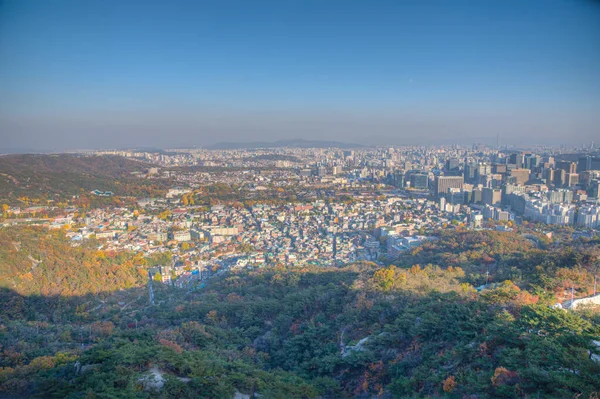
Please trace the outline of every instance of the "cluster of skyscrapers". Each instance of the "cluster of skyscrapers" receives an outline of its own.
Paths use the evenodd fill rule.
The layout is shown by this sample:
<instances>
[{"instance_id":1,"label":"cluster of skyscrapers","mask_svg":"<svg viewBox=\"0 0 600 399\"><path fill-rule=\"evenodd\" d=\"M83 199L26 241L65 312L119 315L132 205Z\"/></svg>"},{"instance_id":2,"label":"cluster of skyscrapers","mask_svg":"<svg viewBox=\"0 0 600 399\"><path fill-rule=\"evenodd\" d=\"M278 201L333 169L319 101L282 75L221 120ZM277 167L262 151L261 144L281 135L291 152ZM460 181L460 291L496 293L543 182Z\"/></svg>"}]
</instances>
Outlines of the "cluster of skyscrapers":
<instances>
[{"instance_id":1,"label":"cluster of skyscrapers","mask_svg":"<svg viewBox=\"0 0 600 399\"><path fill-rule=\"evenodd\" d=\"M600 183L600 156L583 154L540 155L528 152L498 152L479 157L469 154L463 158L446 156L439 169L398 171L390 175L390 182L395 185L420 190L428 190L439 199L440 209L456 213L466 206L476 213L481 213L485 219L510 220L516 217L523 217L533 221L554 224L578 224L582 226L594 228L600 225L599 187Z\"/></svg>"}]
</instances>

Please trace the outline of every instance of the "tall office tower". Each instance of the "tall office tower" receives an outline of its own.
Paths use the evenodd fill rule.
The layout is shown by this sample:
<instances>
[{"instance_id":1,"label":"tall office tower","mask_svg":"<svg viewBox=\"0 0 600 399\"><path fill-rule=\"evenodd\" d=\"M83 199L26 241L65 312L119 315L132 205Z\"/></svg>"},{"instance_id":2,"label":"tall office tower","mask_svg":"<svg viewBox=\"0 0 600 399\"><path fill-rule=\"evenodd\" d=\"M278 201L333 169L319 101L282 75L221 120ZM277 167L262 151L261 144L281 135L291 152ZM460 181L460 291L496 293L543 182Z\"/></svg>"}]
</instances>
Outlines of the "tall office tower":
<instances>
[{"instance_id":1,"label":"tall office tower","mask_svg":"<svg viewBox=\"0 0 600 399\"><path fill-rule=\"evenodd\" d=\"M577 168L577 172L580 173L584 171L591 170L591 161L592 157L588 155L587 156L581 157L579 158Z\"/></svg>"},{"instance_id":2,"label":"tall office tower","mask_svg":"<svg viewBox=\"0 0 600 399\"><path fill-rule=\"evenodd\" d=\"M508 164L511 164L516 165L516 168L521 168L523 165L523 154L521 153L512 153L508 158Z\"/></svg>"},{"instance_id":3,"label":"tall office tower","mask_svg":"<svg viewBox=\"0 0 600 399\"><path fill-rule=\"evenodd\" d=\"M428 175L423 173L414 173L410 175L410 184L412 188L421 189L427 189L428 187Z\"/></svg>"},{"instance_id":4,"label":"tall office tower","mask_svg":"<svg viewBox=\"0 0 600 399\"><path fill-rule=\"evenodd\" d=\"M462 204L461 205L465 203L465 193L462 189L456 188L450 188L446 194L447 202L454 205L458 204Z\"/></svg>"},{"instance_id":5,"label":"tall office tower","mask_svg":"<svg viewBox=\"0 0 600 399\"><path fill-rule=\"evenodd\" d=\"M472 184L467 184L465 183L462 190L464 194L464 199L465 203L469 203L473 202L473 188L474 188Z\"/></svg>"},{"instance_id":6,"label":"tall office tower","mask_svg":"<svg viewBox=\"0 0 600 399\"><path fill-rule=\"evenodd\" d=\"M579 182L579 175L576 173L567 173L566 176L566 180L564 184L565 186L572 187L576 186Z\"/></svg>"},{"instance_id":7,"label":"tall office tower","mask_svg":"<svg viewBox=\"0 0 600 399\"><path fill-rule=\"evenodd\" d=\"M460 161L456 158L451 158L446 161L446 165L445 166L447 171L451 172L455 172L459 170Z\"/></svg>"},{"instance_id":8,"label":"tall office tower","mask_svg":"<svg viewBox=\"0 0 600 399\"><path fill-rule=\"evenodd\" d=\"M579 174L579 183L584 189L588 189L590 185L592 180L599 179L600 177L600 171L598 170L587 170L589 171L584 171L580 173Z\"/></svg>"},{"instance_id":9,"label":"tall office tower","mask_svg":"<svg viewBox=\"0 0 600 399\"><path fill-rule=\"evenodd\" d=\"M472 202L477 203L481 203L482 201L482 188L480 187L474 187L472 193Z\"/></svg>"},{"instance_id":10,"label":"tall office tower","mask_svg":"<svg viewBox=\"0 0 600 399\"><path fill-rule=\"evenodd\" d=\"M531 159L533 156L533 154L529 153L527 153L523 155L523 165L522 167L526 169L530 169Z\"/></svg>"},{"instance_id":11,"label":"tall office tower","mask_svg":"<svg viewBox=\"0 0 600 399\"><path fill-rule=\"evenodd\" d=\"M491 163L496 164L506 164L506 157L504 157L502 153L494 153L490 155L490 159Z\"/></svg>"},{"instance_id":12,"label":"tall office tower","mask_svg":"<svg viewBox=\"0 0 600 399\"><path fill-rule=\"evenodd\" d=\"M514 187L516 187L512 184L506 183L508 184L503 185L501 189L502 191L502 204L507 205L509 205L509 200L510 196L514 191Z\"/></svg>"},{"instance_id":13,"label":"tall office tower","mask_svg":"<svg viewBox=\"0 0 600 399\"><path fill-rule=\"evenodd\" d=\"M436 176L435 181L435 191L436 195L443 195L447 193L449 188L462 188L464 183L464 178L461 176Z\"/></svg>"},{"instance_id":14,"label":"tall office tower","mask_svg":"<svg viewBox=\"0 0 600 399\"><path fill-rule=\"evenodd\" d=\"M511 203L510 199L512 198L511 194L524 194L525 192L525 187L523 186L519 186L512 184L505 184L502 188L502 203L508 205L512 204Z\"/></svg>"},{"instance_id":15,"label":"tall office tower","mask_svg":"<svg viewBox=\"0 0 600 399\"><path fill-rule=\"evenodd\" d=\"M503 191L503 197L504 197L511 194L515 191L515 186L512 184L505 184L502 189Z\"/></svg>"},{"instance_id":16,"label":"tall office tower","mask_svg":"<svg viewBox=\"0 0 600 399\"><path fill-rule=\"evenodd\" d=\"M492 173L497 174L504 174L508 171L507 170L506 164L496 164L492 165Z\"/></svg>"},{"instance_id":17,"label":"tall office tower","mask_svg":"<svg viewBox=\"0 0 600 399\"><path fill-rule=\"evenodd\" d=\"M546 180L546 183L549 184L554 184L554 180L556 171L557 170L548 168L549 169L545 169L544 172L543 176Z\"/></svg>"},{"instance_id":18,"label":"tall office tower","mask_svg":"<svg viewBox=\"0 0 600 399\"><path fill-rule=\"evenodd\" d=\"M556 164L557 169L561 169L565 171L567 173L576 173L577 169L577 165L575 162L567 161L557 161Z\"/></svg>"},{"instance_id":19,"label":"tall office tower","mask_svg":"<svg viewBox=\"0 0 600 399\"><path fill-rule=\"evenodd\" d=\"M534 154L526 154L524 160L524 168L528 169L533 170L539 166L541 162L541 158Z\"/></svg>"},{"instance_id":20,"label":"tall office tower","mask_svg":"<svg viewBox=\"0 0 600 399\"><path fill-rule=\"evenodd\" d=\"M468 163L470 164L465 164L463 176L464 176L464 181L469 183L473 183L475 180L476 169L476 165L472 163Z\"/></svg>"},{"instance_id":21,"label":"tall office tower","mask_svg":"<svg viewBox=\"0 0 600 399\"><path fill-rule=\"evenodd\" d=\"M476 182L484 187L499 187L502 185L503 181L503 175L499 174L489 174L484 176L480 176L480 178L478 182Z\"/></svg>"},{"instance_id":22,"label":"tall office tower","mask_svg":"<svg viewBox=\"0 0 600 399\"><path fill-rule=\"evenodd\" d=\"M593 170L600 170L600 157L594 157L587 155L586 156L580 157L577 166L577 172L580 173L584 171Z\"/></svg>"},{"instance_id":23,"label":"tall office tower","mask_svg":"<svg viewBox=\"0 0 600 399\"><path fill-rule=\"evenodd\" d=\"M590 183L588 191L588 194L590 198L596 198L596 199L600 198L600 181L599 179L595 179L590 182Z\"/></svg>"},{"instance_id":24,"label":"tall office tower","mask_svg":"<svg viewBox=\"0 0 600 399\"><path fill-rule=\"evenodd\" d=\"M396 170L392 175L392 185L397 188L403 188L404 186L405 180L405 176L404 171L400 170Z\"/></svg>"},{"instance_id":25,"label":"tall office tower","mask_svg":"<svg viewBox=\"0 0 600 399\"><path fill-rule=\"evenodd\" d=\"M502 190L498 189L490 188L487 187L482 189L482 202L485 204L490 205L490 206L501 202L502 198Z\"/></svg>"},{"instance_id":26,"label":"tall office tower","mask_svg":"<svg viewBox=\"0 0 600 399\"><path fill-rule=\"evenodd\" d=\"M490 180L487 182L486 186L490 186L496 188L500 188L502 185L504 181L504 175L500 174L490 174L492 175L488 175L488 176Z\"/></svg>"},{"instance_id":27,"label":"tall office tower","mask_svg":"<svg viewBox=\"0 0 600 399\"><path fill-rule=\"evenodd\" d=\"M487 175L492 173L491 165L487 164L479 164L477 167L476 171L477 175Z\"/></svg>"},{"instance_id":28,"label":"tall office tower","mask_svg":"<svg viewBox=\"0 0 600 399\"><path fill-rule=\"evenodd\" d=\"M530 174L530 170L528 169L514 169L510 171L510 175L511 177L515 177L516 179L517 184L524 185L529 179Z\"/></svg>"},{"instance_id":29,"label":"tall office tower","mask_svg":"<svg viewBox=\"0 0 600 399\"><path fill-rule=\"evenodd\" d=\"M491 165L485 164L478 164L475 173L475 183L480 184L484 184L487 175L491 174Z\"/></svg>"},{"instance_id":30,"label":"tall office tower","mask_svg":"<svg viewBox=\"0 0 600 399\"><path fill-rule=\"evenodd\" d=\"M563 169L556 169L555 171L554 178L553 182L555 186L561 187L565 184L566 180L566 176L567 172Z\"/></svg>"}]
</instances>

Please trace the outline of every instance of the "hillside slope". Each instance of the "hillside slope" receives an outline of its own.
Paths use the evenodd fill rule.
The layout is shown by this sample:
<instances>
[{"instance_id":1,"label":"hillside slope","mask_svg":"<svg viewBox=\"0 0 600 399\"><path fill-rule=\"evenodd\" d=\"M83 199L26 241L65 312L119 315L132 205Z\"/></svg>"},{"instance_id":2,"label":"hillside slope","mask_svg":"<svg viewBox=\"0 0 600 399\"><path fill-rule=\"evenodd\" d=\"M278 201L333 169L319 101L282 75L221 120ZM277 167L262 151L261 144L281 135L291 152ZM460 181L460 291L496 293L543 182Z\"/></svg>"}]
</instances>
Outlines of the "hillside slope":
<instances>
[{"instance_id":1,"label":"hillside slope","mask_svg":"<svg viewBox=\"0 0 600 399\"><path fill-rule=\"evenodd\" d=\"M250 395L257 393L266 398L394 398L398 397L459 398L595 398L600 392L600 364L590 358L590 352L600 354L592 342L600 340L600 312L589 309L573 312L553 308L555 290L568 282L585 291L598 260L599 241L572 242L549 249L527 249L518 266L512 266L515 250L528 245L509 233L506 237L515 244L493 247L492 242L501 240L495 233L467 232L440 235L440 240L421 251L407 254L404 267L357 263L338 268L278 266L222 273L192 292L156 284L156 306L149 305L137 259L125 253L114 258L85 247L71 249L57 232L25 228L7 234L0 230L0 265L5 276L0 291L0 393L46 398L232 398L236 391ZM417 265L417 259L459 262L489 262L490 256L522 282L495 279L505 273L491 269L497 285L477 293L470 282L479 282L478 270L440 264ZM149 373L162 376L163 388L153 388L146 383ZM571 249L578 251L577 263L569 263ZM64 286L80 295L68 296L60 290ZM35 269L29 256L42 262ZM32 273L32 279L22 279L22 273ZM128 284L135 287L116 292Z\"/></svg>"},{"instance_id":2,"label":"hillside slope","mask_svg":"<svg viewBox=\"0 0 600 399\"><path fill-rule=\"evenodd\" d=\"M133 194L154 183L137 177L131 173L146 171L151 165L117 156L91 156L64 154L54 155L20 154L18 155L8 155L0 157L0 200L13 200L22 196L34 198L42 196L52 198L55 193L64 196L75 195L97 189L103 191L111 191L119 195Z\"/></svg>"},{"instance_id":3,"label":"hillside slope","mask_svg":"<svg viewBox=\"0 0 600 399\"><path fill-rule=\"evenodd\" d=\"M21 295L62 296L79 296L134 287L145 283L147 276L141 264L142 259L129 253L109 254L94 249L91 242L84 246L72 247L61 231L51 231L41 228L11 228L10 230L0 229L0 288L10 289Z\"/></svg>"}]
</instances>

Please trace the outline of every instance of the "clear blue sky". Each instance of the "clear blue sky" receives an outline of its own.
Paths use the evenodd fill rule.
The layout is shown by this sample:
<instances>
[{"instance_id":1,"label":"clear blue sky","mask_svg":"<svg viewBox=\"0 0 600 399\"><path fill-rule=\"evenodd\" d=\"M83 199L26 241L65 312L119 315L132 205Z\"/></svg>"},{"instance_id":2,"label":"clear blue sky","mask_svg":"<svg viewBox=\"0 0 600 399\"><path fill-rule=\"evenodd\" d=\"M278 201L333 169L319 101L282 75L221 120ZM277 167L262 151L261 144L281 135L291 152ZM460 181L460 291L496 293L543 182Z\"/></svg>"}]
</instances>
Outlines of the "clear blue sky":
<instances>
[{"instance_id":1,"label":"clear blue sky","mask_svg":"<svg viewBox=\"0 0 600 399\"><path fill-rule=\"evenodd\" d=\"M252 1L0 0L0 147L46 149L103 147L204 145L220 141L242 141L299 138L318 138L380 144L493 141L497 132L506 143L581 142L600 139L600 2L577 0L476 0L354 1L302 0Z\"/></svg>"}]
</instances>

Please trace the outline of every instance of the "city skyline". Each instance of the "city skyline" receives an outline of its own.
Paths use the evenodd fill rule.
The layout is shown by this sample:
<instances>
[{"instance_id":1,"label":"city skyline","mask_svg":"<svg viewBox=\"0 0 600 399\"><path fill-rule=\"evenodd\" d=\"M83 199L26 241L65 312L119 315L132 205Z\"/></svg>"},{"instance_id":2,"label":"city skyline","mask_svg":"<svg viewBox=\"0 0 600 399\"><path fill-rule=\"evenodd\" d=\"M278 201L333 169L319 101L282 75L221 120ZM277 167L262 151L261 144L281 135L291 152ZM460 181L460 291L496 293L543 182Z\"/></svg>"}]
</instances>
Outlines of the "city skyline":
<instances>
[{"instance_id":1,"label":"city skyline","mask_svg":"<svg viewBox=\"0 0 600 399\"><path fill-rule=\"evenodd\" d=\"M379 2L375 4L338 2L232 2L227 4L186 2L105 2L94 4L74 2L8 1L0 6L0 124L3 150L60 150L113 148L207 146L221 141L241 142L295 139L343 141L366 145L495 144L500 134L500 145L570 144L578 145L594 141L600 121L600 52L600 6L594 2L531 1L478 4L458 2L451 7L442 2Z\"/></svg>"}]
</instances>

